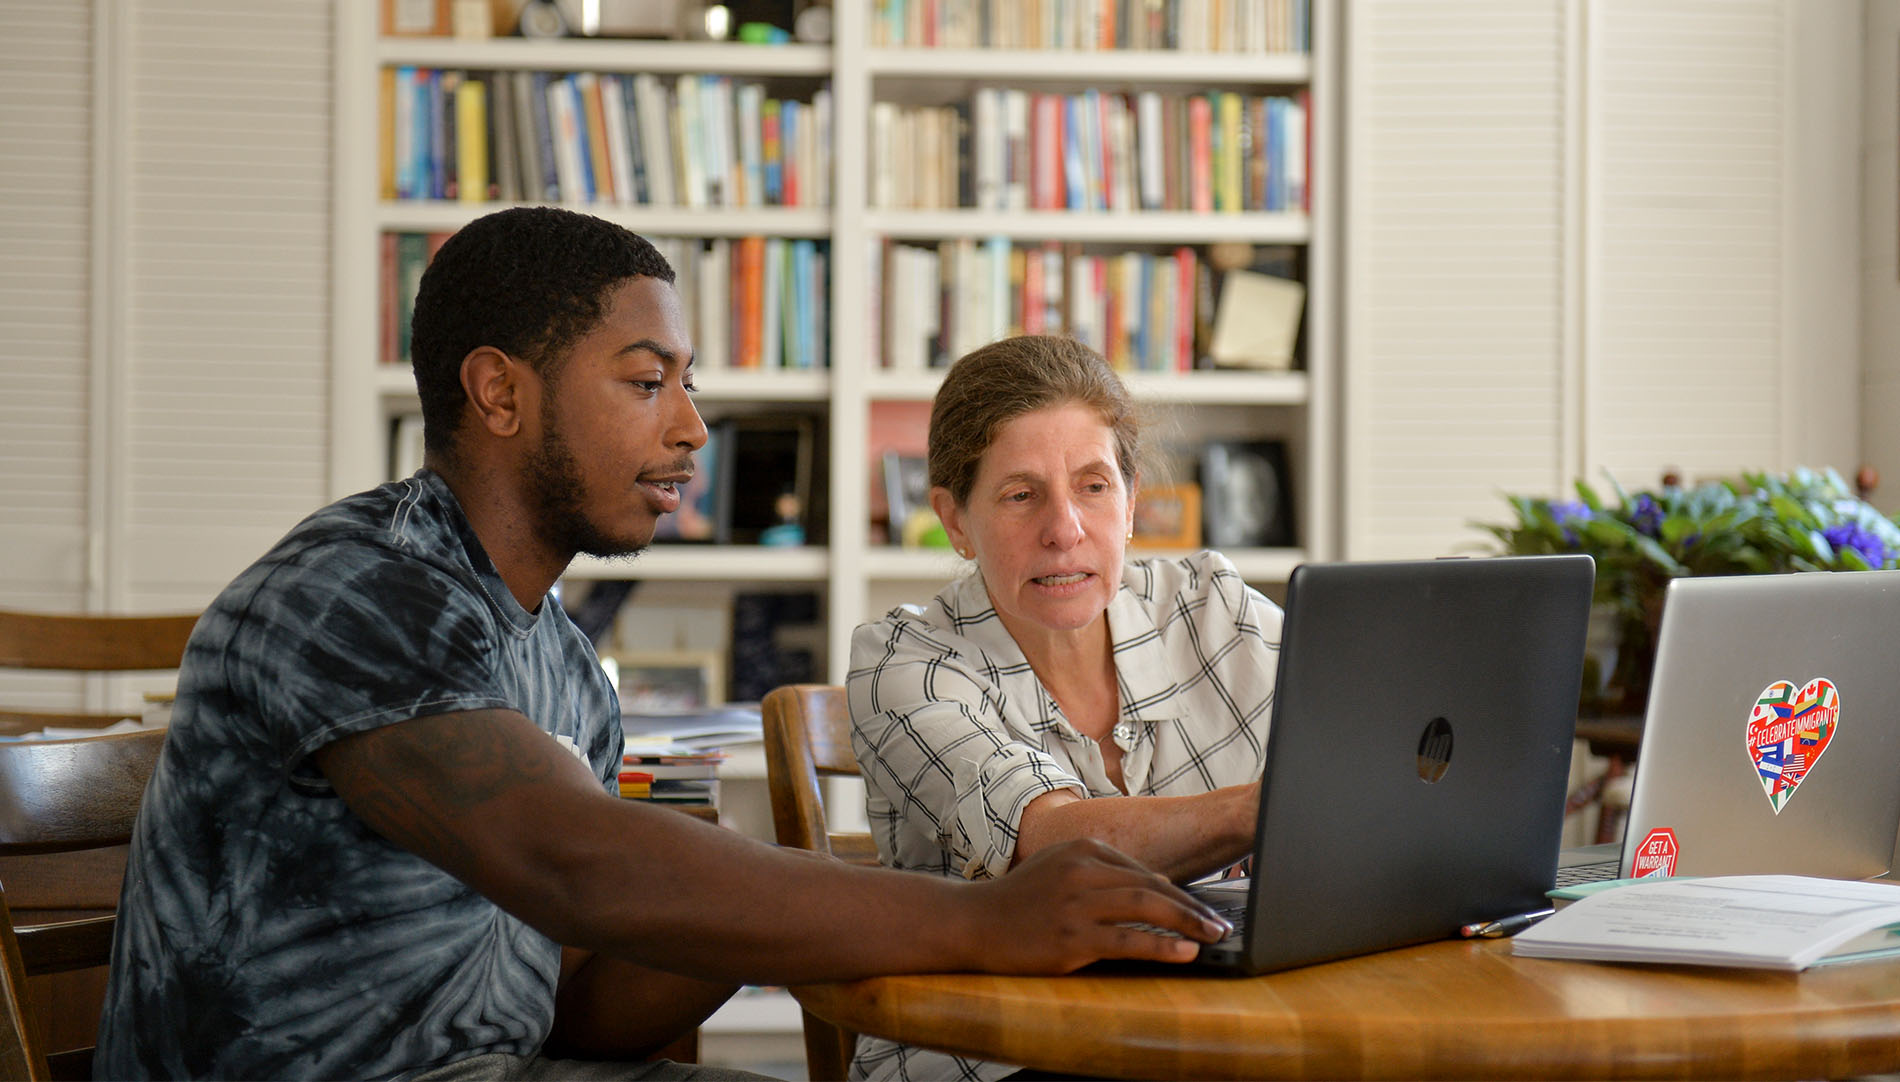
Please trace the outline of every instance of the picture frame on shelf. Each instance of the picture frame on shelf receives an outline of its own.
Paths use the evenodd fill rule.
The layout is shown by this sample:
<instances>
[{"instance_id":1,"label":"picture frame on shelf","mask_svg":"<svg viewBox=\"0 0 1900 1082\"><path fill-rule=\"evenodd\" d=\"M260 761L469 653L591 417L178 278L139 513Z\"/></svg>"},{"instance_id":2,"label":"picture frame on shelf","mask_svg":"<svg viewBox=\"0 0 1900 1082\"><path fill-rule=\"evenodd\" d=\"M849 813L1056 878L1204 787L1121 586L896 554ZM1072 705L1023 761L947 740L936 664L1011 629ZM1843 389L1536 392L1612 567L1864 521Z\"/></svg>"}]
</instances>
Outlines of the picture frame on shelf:
<instances>
[{"instance_id":1,"label":"picture frame on shelf","mask_svg":"<svg viewBox=\"0 0 1900 1082\"><path fill-rule=\"evenodd\" d=\"M908 468L917 471L920 477L925 472L921 463L926 454L931 405L927 400L883 400L870 402L865 462L869 497L869 519L871 544L901 545L906 508L900 506L894 515L890 502L889 469L886 464L890 455L911 457L920 461ZM927 488L916 498L926 502Z\"/></svg>"},{"instance_id":2,"label":"picture frame on shelf","mask_svg":"<svg viewBox=\"0 0 1900 1082\"><path fill-rule=\"evenodd\" d=\"M681 502L678 511L659 517L654 536L656 541L681 543L726 544L730 532L728 503L731 489L731 474L727 467L732 436L729 427L722 423L708 424L707 444L693 453L694 471L692 479L679 488Z\"/></svg>"},{"instance_id":3,"label":"picture frame on shelf","mask_svg":"<svg viewBox=\"0 0 1900 1082\"><path fill-rule=\"evenodd\" d=\"M450 33L452 17L452 0L382 0L381 11L380 32L387 36L445 36Z\"/></svg>"},{"instance_id":4,"label":"picture frame on shelf","mask_svg":"<svg viewBox=\"0 0 1900 1082\"><path fill-rule=\"evenodd\" d=\"M816 425L813 417L797 413L736 417L724 422L727 437L729 478L723 503L727 544L760 544L772 528L790 524L801 528L804 538L813 538L823 520L814 504Z\"/></svg>"},{"instance_id":5,"label":"picture frame on shelf","mask_svg":"<svg viewBox=\"0 0 1900 1082\"><path fill-rule=\"evenodd\" d=\"M1215 440L1202 445L1200 456L1200 486L1202 490L1203 543L1210 548L1288 547L1294 543L1293 507L1286 444L1281 440Z\"/></svg>"},{"instance_id":6,"label":"picture frame on shelf","mask_svg":"<svg viewBox=\"0 0 1900 1082\"><path fill-rule=\"evenodd\" d=\"M701 709L725 701L725 667L723 654L712 650L654 651L620 650L603 653L603 663L612 663L623 714L674 713Z\"/></svg>"},{"instance_id":7,"label":"picture frame on shelf","mask_svg":"<svg viewBox=\"0 0 1900 1082\"><path fill-rule=\"evenodd\" d=\"M1200 485L1193 483L1143 486L1136 491L1132 543L1145 548L1192 549L1200 548L1202 537L1202 498Z\"/></svg>"},{"instance_id":8,"label":"picture frame on shelf","mask_svg":"<svg viewBox=\"0 0 1900 1082\"><path fill-rule=\"evenodd\" d=\"M391 435L389 449L389 481L398 481L410 477L422 467L425 453L423 420L420 413L406 413L391 419Z\"/></svg>"},{"instance_id":9,"label":"picture frame on shelf","mask_svg":"<svg viewBox=\"0 0 1900 1082\"><path fill-rule=\"evenodd\" d=\"M895 450L888 450L883 453L881 464L884 492L888 508L892 544L902 544L908 522L918 511L930 511L927 457L920 455L908 455Z\"/></svg>"}]
</instances>

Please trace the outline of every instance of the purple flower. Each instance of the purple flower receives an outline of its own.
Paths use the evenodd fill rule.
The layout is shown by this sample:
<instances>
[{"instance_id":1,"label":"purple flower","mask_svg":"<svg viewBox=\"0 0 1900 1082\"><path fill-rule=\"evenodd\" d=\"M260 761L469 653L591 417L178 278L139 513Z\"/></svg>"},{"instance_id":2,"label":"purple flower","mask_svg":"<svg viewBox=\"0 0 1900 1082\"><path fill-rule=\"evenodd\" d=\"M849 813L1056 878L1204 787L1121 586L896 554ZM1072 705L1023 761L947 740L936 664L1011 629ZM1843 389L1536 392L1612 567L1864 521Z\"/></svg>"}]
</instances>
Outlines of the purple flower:
<instances>
[{"instance_id":1,"label":"purple flower","mask_svg":"<svg viewBox=\"0 0 1900 1082\"><path fill-rule=\"evenodd\" d=\"M1629 512L1629 519L1632 526L1640 533L1653 538L1660 536L1660 528L1664 518L1664 513L1655 499L1647 493L1637 494Z\"/></svg>"},{"instance_id":2,"label":"purple flower","mask_svg":"<svg viewBox=\"0 0 1900 1082\"><path fill-rule=\"evenodd\" d=\"M1870 565L1877 568L1883 566L1889 558L1890 553L1885 543L1873 532L1856 523L1841 523L1823 530L1823 536L1835 549L1852 548L1859 552Z\"/></svg>"},{"instance_id":3,"label":"purple flower","mask_svg":"<svg viewBox=\"0 0 1900 1082\"><path fill-rule=\"evenodd\" d=\"M1593 513L1587 504L1579 500L1555 501L1549 504L1549 511L1552 517L1561 528L1565 542L1570 545L1577 545L1580 540L1578 533L1571 527L1573 523L1582 524L1590 521Z\"/></svg>"}]
</instances>

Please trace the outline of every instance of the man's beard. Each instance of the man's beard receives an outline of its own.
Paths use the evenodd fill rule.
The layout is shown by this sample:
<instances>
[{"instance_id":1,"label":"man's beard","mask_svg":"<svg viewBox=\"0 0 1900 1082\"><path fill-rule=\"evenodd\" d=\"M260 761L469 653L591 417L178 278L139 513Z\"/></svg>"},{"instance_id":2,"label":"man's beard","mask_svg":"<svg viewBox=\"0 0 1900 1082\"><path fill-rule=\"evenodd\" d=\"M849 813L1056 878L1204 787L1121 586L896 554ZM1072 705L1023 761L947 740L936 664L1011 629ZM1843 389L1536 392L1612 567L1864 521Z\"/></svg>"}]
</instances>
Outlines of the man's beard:
<instances>
[{"instance_id":1,"label":"man's beard","mask_svg":"<svg viewBox=\"0 0 1900 1082\"><path fill-rule=\"evenodd\" d=\"M557 429L543 416L544 439L526 461L527 479L537 515L533 525L536 534L543 542L558 551L607 558L636 555L646 547L644 543L613 538L601 530L588 516L585 509L585 495L577 460Z\"/></svg>"}]
</instances>

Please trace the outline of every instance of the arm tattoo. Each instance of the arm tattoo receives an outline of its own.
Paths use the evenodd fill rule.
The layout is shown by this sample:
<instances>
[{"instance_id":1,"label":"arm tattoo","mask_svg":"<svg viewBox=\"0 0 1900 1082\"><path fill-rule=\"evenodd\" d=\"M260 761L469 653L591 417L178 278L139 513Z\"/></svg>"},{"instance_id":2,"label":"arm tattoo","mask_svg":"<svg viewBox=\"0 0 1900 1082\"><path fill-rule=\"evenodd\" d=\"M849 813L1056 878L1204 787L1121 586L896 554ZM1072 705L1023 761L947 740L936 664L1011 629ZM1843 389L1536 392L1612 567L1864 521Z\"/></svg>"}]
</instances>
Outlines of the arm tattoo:
<instances>
[{"instance_id":1,"label":"arm tattoo","mask_svg":"<svg viewBox=\"0 0 1900 1082\"><path fill-rule=\"evenodd\" d=\"M554 776L559 748L552 740L511 740L510 726L474 719L434 718L399 724L366 735L369 740L352 759L352 807L371 827L392 843L440 864L461 865L474 861L474 849L461 839L458 821L465 812L518 788L545 783Z\"/></svg>"}]
</instances>

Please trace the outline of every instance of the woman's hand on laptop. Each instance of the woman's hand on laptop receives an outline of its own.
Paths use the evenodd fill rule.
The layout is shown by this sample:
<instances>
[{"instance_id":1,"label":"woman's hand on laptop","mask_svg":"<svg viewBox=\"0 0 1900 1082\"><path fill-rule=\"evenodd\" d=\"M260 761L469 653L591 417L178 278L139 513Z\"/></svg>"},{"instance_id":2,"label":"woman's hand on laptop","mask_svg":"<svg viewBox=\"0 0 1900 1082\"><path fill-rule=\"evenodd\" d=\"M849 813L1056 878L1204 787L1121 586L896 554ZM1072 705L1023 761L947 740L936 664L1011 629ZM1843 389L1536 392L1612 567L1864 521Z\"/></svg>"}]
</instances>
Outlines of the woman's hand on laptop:
<instances>
[{"instance_id":1,"label":"woman's hand on laptop","mask_svg":"<svg viewBox=\"0 0 1900 1082\"><path fill-rule=\"evenodd\" d=\"M1218 942L1232 930L1226 921L1174 884L1108 845L1092 840L1080 840L1047 847L998 879L974 885L971 895L980 895L975 941L985 954L980 968L992 972L1065 973L1102 958L1184 962L1195 959L1201 942Z\"/></svg>"}]
</instances>

